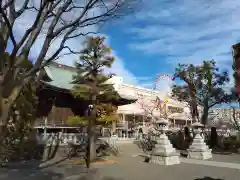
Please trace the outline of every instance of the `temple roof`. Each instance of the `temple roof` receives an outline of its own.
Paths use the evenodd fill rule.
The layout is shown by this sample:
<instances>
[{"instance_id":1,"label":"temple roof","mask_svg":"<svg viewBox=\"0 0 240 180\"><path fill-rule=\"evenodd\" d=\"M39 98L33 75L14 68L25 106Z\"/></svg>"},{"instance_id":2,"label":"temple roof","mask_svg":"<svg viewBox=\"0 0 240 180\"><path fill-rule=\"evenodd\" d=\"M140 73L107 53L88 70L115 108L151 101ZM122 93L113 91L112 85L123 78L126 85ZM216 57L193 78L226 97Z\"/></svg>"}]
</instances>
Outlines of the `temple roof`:
<instances>
[{"instance_id":1,"label":"temple roof","mask_svg":"<svg viewBox=\"0 0 240 180\"><path fill-rule=\"evenodd\" d=\"M46 84L57 88L68 90L71 90L75 84L72 83L73 79L73 76L76 75L76 69L73 67L55 63L52 63L44 68L45 71L50 80L51 81L42 81ZM128 100L136 101L137 99L136 97L129 95L125 94L125 93L118 90L117 86L119 82L118 81L119 77L114 77L114 76L108 80L107 81L106 83L110 84L114 84L113 85L115 89L118 93L120 97L120 98Z\"/></svg>"},{"instance_id":2,"label":"temple roof","mask_svg":"<svg viewBox=\"0 0 240 180\"><path fill-rule=\"evenodd\" d=\"M44 81L44 83L48 84L55 87L63 89L70 90L73 88L74 84L72 83L73 77L76 73L76 70L72 67L67 66L58 64L56 64L55 63L50 65L44 68L47 75L47 76L52 80L48 82Z\"/></svg>"}]
</instances>

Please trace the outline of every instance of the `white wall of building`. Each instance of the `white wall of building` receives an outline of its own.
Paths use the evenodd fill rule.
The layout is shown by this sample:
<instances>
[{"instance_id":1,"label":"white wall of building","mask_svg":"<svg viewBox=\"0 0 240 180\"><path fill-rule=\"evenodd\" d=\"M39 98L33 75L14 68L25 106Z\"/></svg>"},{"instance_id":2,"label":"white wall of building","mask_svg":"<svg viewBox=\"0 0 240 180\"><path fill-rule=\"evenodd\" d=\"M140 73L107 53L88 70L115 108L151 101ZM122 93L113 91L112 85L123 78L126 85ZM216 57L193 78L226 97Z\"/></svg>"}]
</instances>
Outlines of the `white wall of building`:
<instances>
[{"instance_id":1,"label":"white wall of building","mask_svg":"<svg viewBox=\"0 0 240 180\"><path fill-rule=\"evenodd\" d=\"M118 113L127 114L138 114L145 115L147 109L151 110L155 108L157 104L153 104L156 99L156 97L158 97L162 100L168 99L168 101L166 104L166 109L170 106L183 109L183 113L179 114L180 113L175 113L175 118L179 118L176 116L181 116L181 119L190 120L190 111L186 104L173 99L168 95L165 95L159 91L157 91L145 88L135 86L127 84L122 84L118 85L118 91L124 92L127 95L133 96L139 99L138 100L138 101L132 104L120 106L118 108ZM158 110L154 110L154 116L160 116L160 111Z\"/></svg>"}]
</instances>

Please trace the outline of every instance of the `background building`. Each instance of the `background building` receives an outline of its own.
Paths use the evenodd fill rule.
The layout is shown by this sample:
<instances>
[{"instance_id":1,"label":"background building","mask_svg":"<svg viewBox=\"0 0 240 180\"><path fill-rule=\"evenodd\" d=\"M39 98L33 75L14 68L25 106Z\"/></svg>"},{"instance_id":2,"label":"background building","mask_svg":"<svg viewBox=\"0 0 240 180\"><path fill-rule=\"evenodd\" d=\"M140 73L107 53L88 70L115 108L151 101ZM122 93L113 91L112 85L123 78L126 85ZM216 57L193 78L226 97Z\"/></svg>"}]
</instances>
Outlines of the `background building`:
<instances>
[{"instance_id":1,"label":"background building","mask_svg":"<svg viewBox=\"0 0 240 180\"><path fill-rule=\"evenodd\" d=\"M119 120L113 121L114 125L106 127L102 132L108 131L107 135L111 134L111 128L115 126L119 137L131 137L135 136L140 127L143 129L151 125L153 121L160 117L168 118L172 128L182 128L187 125L192 123L190 113L185 104L175 100L168 96L166 96L159 91L143 88L128 84L124 84L122 77L114 76L105 83L112 84L120 97L115 104L118 105ZM72 78L76 73L75 68L59 64L53 63L42 70L42 84L39 90L40 104L39 110L41 117L36 121L35 128L42 132L56 133L58 132L73 133L80 127L70 127L66 122L69 116L78 115L83 115L88 105L83 100L74 98L71 94L71 90L74 85L72 82Z\"/></svg>"},{"instance_id":2,"label":"background building","mask_svg":"<svg viewBox=\"0 0 240 180\"><path fill-rule=\"evenodd\" d=\"M208 122L210 126L214 126L219 127L219 128L223 126L223 127L234 128L234 127L236 124L236 123L240 124L240 109L238 108L235 109L235 113L233 108L214 108L210 113L209 118L209 122ZM235 123L234 118L234 116L236 121Z\"/></svg>"}]
</instances>

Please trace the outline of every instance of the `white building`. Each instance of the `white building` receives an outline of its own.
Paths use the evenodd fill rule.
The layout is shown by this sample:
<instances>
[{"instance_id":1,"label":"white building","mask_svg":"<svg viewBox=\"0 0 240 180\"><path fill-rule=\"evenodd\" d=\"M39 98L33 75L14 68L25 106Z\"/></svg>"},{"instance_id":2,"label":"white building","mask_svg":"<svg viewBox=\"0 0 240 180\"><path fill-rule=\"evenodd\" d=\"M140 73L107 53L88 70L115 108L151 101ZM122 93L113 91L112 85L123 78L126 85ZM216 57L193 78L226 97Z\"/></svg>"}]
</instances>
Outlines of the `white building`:
<instances>
[{"instance_id":1,"label":"white building","mask_svg":"<svg viewBox=\"0 0 240 180\"><path fill-rule=\"evenodd\" d=\"M169 95L165 95L159 91L157 91L128 84L118 83L123 80L119 77L114 76L111 80L113 84L114 83L117 90L123 94L134 97L139 100L134 103L126 105L120 106L118 108L118 112L120 115L120 119L119 123L126 126L126 122L128 122L128 127L130 127L130 124L135 124L137 123L141 125L145 125L145 123L165 115L170 121L171 125L183 126L192 123L191 116L189 109L185 104L176 100L172 99ZM164 102L160 103L161 107L157 106L156 101L157 97Z\"/></svg>"},{"instance_id":2,"label":"white building","mask_svg":"<svg viewBox=\"0 0 240 180\"><path fill-rule=\"evenodd\" d=\"M113 121L113 129L115 127L126 134L130 134L136 127L145 127L149 125L157 118L164 116L168 119L172 125L181 128L186 125L192 123L189 110L186 108L185 104L175 100L161 93L161 91L156 91L128 84L124 84L122 77L114 76L105 82L107 84L113 84L113 85L119 96L125 102L120 104L127 104L118 107L119 120ZM44 68L42 84L44 88L41 89L42 99L42 103L40 111L45 113L42 117L37 120L35 124L35 128L42 132L42 131L47 129L50 132L55 131L73 132L75 127L70 127L66 122L69 116L75 116L75 111L84 112L86 103L81 106L79 102L74 104L71 95L71 91L74 86L73 80L73 76L76 75L76 68L54 63ZM48 107L47 99L52 99L52 105ZM163 101L163 102L156 104L156 97ZM126 132L130 130L130 133Z\"/></svg>"}]
</instances>

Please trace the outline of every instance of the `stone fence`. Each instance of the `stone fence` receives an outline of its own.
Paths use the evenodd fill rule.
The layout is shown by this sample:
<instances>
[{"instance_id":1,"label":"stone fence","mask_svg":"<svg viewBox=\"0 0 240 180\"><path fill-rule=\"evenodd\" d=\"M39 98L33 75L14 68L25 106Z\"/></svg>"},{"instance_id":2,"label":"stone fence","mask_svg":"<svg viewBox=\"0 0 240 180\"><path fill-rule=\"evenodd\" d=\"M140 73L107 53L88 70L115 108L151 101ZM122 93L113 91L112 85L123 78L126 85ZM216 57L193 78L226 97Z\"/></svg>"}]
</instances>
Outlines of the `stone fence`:
<instances>
[{"instance_id":1,"label":"stone fence","mask_svg":"<svg viewBox=\"0 0 240 180\"><path fill-rule=\"evenodd\" d=\"M62 146L66 146L70 144L81 144L86 142L88 137L86 133L47 133L45 134L39 134L37 137L38 142L39 144L43 144L47 146L57 145ZM104 141L108 143L111 146L115 147L116 145L116 141L125 141L129 139L125 138L120 138L112 136L113 137L100 137L99 139Z\"/></svg>"}]
</instances>

